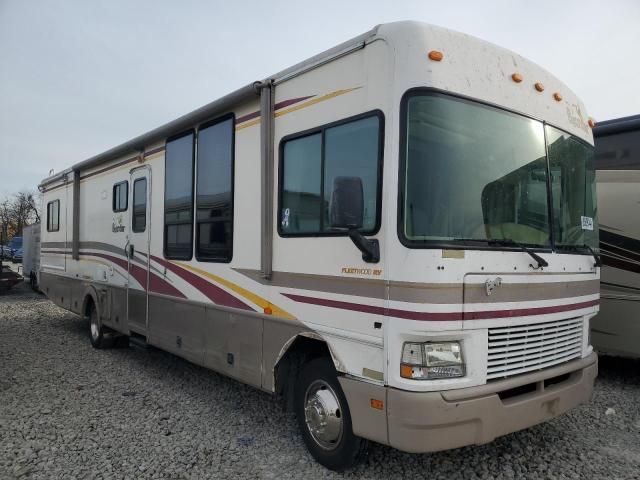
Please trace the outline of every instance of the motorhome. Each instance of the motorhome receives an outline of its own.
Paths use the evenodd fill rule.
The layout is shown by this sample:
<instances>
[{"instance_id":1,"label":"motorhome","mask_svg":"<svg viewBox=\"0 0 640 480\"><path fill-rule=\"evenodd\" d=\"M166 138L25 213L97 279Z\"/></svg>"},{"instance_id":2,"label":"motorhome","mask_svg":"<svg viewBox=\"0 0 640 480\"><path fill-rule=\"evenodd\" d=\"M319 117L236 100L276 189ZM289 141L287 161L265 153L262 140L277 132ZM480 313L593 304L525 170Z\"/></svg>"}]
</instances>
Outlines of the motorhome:
<instances>
[{"instance_id":1,"label":"motorhome","mask_svg":"<svg viewBox=\"0 0 640 480\"><path fill-rule=\"evenodd\" d=\"M603 261L601 284L601 311L592 323L592 343L598 351L609 354L628 357L640 358L640 223L633 213L640 202L640 115L597 122L593 130L595 140L598 200L600 224L600 250Z\"/></svg>"},{"instance_id":2,"label":"motorhome","mask_svg":"<svg viewBox=\"0 0 640 480\"><path fill-rule=\"evenodd\" d=\"M297 417L302 436L314 459L337 471L355 464L371 440L409 452L427 452L483 443L554 417L590 399L598 363L589 341L589 323L599 306L598 232L594 192L593 139L585 107L572 91L553 75L518 54L464 34L414 21L383 25L279 73L247 85L165 125L44 179L40 288L57 304L89 319L89 339L96 348L110 347L120 336L152 345L281 397Z\"/></svg>"}]
</instances>

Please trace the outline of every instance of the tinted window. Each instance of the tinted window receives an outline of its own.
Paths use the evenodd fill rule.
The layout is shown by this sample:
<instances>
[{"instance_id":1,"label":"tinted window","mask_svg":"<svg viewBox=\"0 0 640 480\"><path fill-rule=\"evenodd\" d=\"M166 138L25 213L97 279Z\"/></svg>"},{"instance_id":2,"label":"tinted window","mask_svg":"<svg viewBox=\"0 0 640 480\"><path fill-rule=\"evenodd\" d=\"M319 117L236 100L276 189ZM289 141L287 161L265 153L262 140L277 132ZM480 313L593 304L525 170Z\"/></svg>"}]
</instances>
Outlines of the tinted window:
<instances>
[{"instance_id":1,"label":"tinted window","mask_svg":"<svg viewBox=\"0 0 640 480\"><path fill-rule=\"evenodd\" d=\"M113 190L113 197L112 208L114 212L126 211L128 207L128 182L126 181L114 185Z\"/></svg>"},{"instance_id":2,"label":"tinted window","mask_svg":"<svg viewBox=\"0 0 640 480\"><path fill-rule=\"evenodd\" d=\"M166 258L183 259L190 259L192 255L193 193L193 172L194 156L193 147L194 137L193 132L167 142L165 154L165 219L164 250Z\"/></svg>"},{"instance_id":3,"label":"tinted window","mask_svg":"<svg viewBox=\"0 0 640 480\"><path fill-rule=\"evenodd\" d=\"M326 234L335 233L330 224L329 211L336 177L359 177L362 181L364 196L364 214L362 232L371 234L376 230L379 214L381 142L382 121L380 116L374 115L334 126L323 127L319 132L286 141L282 147L281 197L279 228L281 234Z\"/></svg>"},{"instance_id":4,"label":"tinted window","mask_svg":"<svg viewBox=\"0 0 640 480\"><path fill-rule=\"evenodd\" d=\"M560 247L567 245L588 245L594 249L598 249L598 232L594 151L593 147L573 136L547 125L546 132L548 147L548 155L552 181L553 215L554 220L553 225L556 245Z\"/></svg>"},{"instance_id":5,"label":"tinted window","mask_svg":"<svg viewBox=\"0 0 640 480\"><path fill-rule=\"evenodd\" d=\"M134 181L133 190L133 208L132 231L137 233L144 232L146 228L147 193L147 178L142 178Z\"/></svg>"},{"instance_id":6,"label":"tinted window","mask_svg":"<svg viewBox=\"0 0 640 480\"><path fill-rule=\"evenodd\" d=\"M284 146L282 201L282 208L280 224L282 233L310 233L320 231L321 193L321 133L319 133L286 142Z\"/></svg>"},{"instance_id":7,"label":"tinted window","mask_svg":"<svg viewBox=\"0 0 640 480\"><path fill-rule=\"evenodd\" d=\"M47 231L51 232L59 230L59 207L60 203L58 199L47 204Z\"/></svg>"},{"instance_id":8,"label":"tinted window","mask_svg":"<svg viewBox=\"0 0 640 480\"><path fill-rule=\"evenodd\" d=\"M234 125L233 118L229 118L202 129L198 131L197 168L198 175L197 186L196 237L196 255L199 260L230 262L232 257L233 233L233 143Z\"/></svg>"},{"instance_id":9,"label":"tinted window","mask_svg":"<svg viewBox=\"0 0 640 480\"><path fill-rule=\"evenodd\" d=\"M378 117L371 117L326 129L325 136L324 185L324 230L330 230L329 217L329 207L333 193L334 179L341 176L361 178L364 192L364 207L363 230L369 232L374 230L376 221L378 190L378 146L379 121Z\"/></svg>"}]
</instances>

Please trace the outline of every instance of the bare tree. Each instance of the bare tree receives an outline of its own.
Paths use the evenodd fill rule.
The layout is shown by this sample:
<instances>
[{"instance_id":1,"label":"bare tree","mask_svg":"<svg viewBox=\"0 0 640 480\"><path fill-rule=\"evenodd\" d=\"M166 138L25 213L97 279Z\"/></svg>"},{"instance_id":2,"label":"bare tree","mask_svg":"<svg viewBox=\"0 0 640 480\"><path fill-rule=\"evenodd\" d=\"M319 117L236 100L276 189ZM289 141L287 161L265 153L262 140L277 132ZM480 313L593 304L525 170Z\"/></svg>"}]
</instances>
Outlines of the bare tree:
<instances>
[{"instance_id":1,"label":"bare tree","mask_svg":"<svg viewBox=\"0 0 640 480\"><path fill-rule=\"evenodd\" d=\"M10 197L6 197L0 201L0 229L3 233L4 237L4 241L17 235L21 235L23 228L28 225L39 222L41 216L38 206L40 202L38 195L31 191L23 191L15 194Z\"/></svg>"},{"instance_id":2,"label":"bare tree","mask_svg":"<svg viewBox=\"0 0 640 480\"><path fill-rule=\"evenodd\" d=\"M10 228L12 223L11 216L10 200L6 197L0 201L0 243L6 242L10 233Z\"/></svg>"},{"instance_id":3,"label":"bare tree","mask_svg":"<svg viewBox=\"0 0 640 480\"><path fill-rule=\"evenodd\" d=\"M15 195L14 203L20 206L18 209L22 214L24 219L23 225L26 225L40 222L40 215L38 205L39 203L38 196L31 191L23 191Z\"/></svg>"}]
</instances>

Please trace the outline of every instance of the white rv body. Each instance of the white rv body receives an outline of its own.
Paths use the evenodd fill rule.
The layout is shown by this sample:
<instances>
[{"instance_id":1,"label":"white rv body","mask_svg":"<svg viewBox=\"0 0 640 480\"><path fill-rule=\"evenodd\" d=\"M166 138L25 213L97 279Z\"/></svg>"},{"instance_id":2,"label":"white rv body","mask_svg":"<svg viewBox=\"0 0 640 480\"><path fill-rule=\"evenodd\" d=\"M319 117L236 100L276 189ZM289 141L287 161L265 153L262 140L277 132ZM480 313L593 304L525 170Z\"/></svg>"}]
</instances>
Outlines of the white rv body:
<instances>
[{"instance_id":1,"label":"white rv body","mask_svg":"<svg viewBox=\"0 0 640 480\"><path fill-rule=\"evenodd\" d=\"M593 344L599 352L615 355L638 358L640 353L640 222L634 214L640 200L640 115L599 122L594 129L600 225L600 247L604 265L602 270L601 289L602 304L600 312L594 320L591 331Z\"/></svg>"},{"instance_id":2,"label":"white rv body","mask_svg":"<svg viewBox=\"0 0 640 480\"><path fill-rule=\"evenodd\" d=\"M592 146L593 142L583 103L557 78L517 54L469 36L420 23L400 22L381 26L308 61L245 88L165 126L42 181L43 206L59 200L59 229L42 230L41 288L57 305L85 315L88 301L96 303L102 323L122 334L142 336L148 343L272 393L285 389L279 367L301 338L327 345L349 405L354 434L408 451L430 451L489 441L496 437L540 422L589 399L597 369L597 360L588 339L589 322L599 309L599 272L591 255L550 249L537 252L549 265L536 269L531 256L518 248L409 248L399 240L399 176L402 139L401 103L407 92L421 88L490 105L548 123ZM368 263L346 235L291 236L280 233L289 216L279 209L283 144L294 135L362 116L379 120L381 136L378 226L369 238L380 242L380 262ZM164 255L165 185L165 147L167 139L231 113L234 119L233 252L230 263L167 259ZM424 380L402 377L400 366L404 342L460 341L466 369L464 377ZM132 186L137 178L147 178L146 231L132 233ZM524 331L543 333L529 349L525 343L495 360L498 338L518 337ZM113 213L114 184L128 181L129 210ZM524 387L532 389L517 402L501 398ZM431 50L444 54L440 61L428 58ZM133 244L134 257L126 255ZM514 72L524 80L513 81Z\"/></svg>"}]
</instances>

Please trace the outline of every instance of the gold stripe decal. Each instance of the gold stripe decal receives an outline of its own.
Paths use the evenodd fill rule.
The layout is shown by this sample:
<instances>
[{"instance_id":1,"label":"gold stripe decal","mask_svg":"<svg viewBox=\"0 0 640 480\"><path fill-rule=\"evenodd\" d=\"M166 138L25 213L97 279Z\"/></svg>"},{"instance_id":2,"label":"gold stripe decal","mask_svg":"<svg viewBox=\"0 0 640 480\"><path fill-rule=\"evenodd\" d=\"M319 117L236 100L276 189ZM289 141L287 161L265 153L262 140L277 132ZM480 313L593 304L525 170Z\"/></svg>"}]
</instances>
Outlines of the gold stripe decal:
<instances>
[{"instance_id":1,"label":"gold stripe decal","mask_svg":"<svg viewBox=\"0 0 640 480\"><path fill-rule=\"evenodd\" d=\"M353 87L355 88L344 89L338 90L322 96L309 100L298 105L293 106L277 112L275 113L275 117L277 117L311 106L324 101L329 100L334 98L361 88L362 87Z\"/></svg>"},{"instance_id":2,"label":"gold stripe decal","mask_svg":"<svg viewBox=\"0 0 640 480\"><path fill-rule=\"evenodd\" d=\"M181 262L172 262L177 265L207 278L228 288L261 308L266 313L270 311L272 315L290 320L296 320L294 316L265 299L254 293L249 291L242 287L223 278L198 268L186 264Z\"/></svg>"},{"instance_id":3,"label":"gold stripe decal","mask_svg":"<svg viewBox=\"0 0 640 480\"><path fill-rule=\"evenodd\" d=\"M307 101L275 112L274 117L279 117L317 104L326 101L362 88L360 86L346 89L342 89L323 95L319 97L315 97ZM261 119L262 118L258 117L242 124L236 125L236 131L253 126L260 123Z\"/></svg>"}]
</instances>

